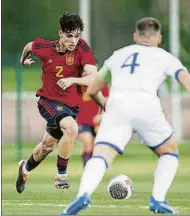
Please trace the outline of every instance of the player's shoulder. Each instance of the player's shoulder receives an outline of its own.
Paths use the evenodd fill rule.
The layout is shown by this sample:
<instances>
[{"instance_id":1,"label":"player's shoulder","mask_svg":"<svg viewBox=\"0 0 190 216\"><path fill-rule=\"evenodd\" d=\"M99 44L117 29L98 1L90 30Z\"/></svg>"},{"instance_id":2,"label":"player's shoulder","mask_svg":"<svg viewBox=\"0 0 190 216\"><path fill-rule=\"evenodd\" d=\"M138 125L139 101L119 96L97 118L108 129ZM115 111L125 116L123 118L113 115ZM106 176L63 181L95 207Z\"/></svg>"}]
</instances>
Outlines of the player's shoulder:
<instances>
[{"instance_id":1,"label":"player's shoulder","mask_svg":"<svg viewBox=\"0 0 190 216\"><path fill-rule=\"evenodd\" d=\"M136 50L139 48L134 45L136 44L130 44L132 45L128 45L118 49L113 52L113 54L118 54L131 50L136 49Z\"/></svg>"},{"instance_id":2,"label":"player's shoulder","mask_svg":"<svg viewBox=\"0 0 190 216\"><path fill-rule=\"evenodd\" d=\"M48 48L56 46L55 45L55 40L48 40L38 37L36 37L34 41L35 48Z\"/></svg>"},{"instance_id":3,"label":"player's shoulder","mask_svg":"<svg viewBox=\"0 0 190 216\"><path fill-rule=\"evenodd\" d=\"M87 52L91 51L91 49L88 44L84 39L80 38L78 42L78 45L79 49L85 52Z\"/></svg>"},{"instance_id":4,"label":"player's shoulder","mask_svg":"<svg viewBox=\"0 0 190 216\"><path fill-rule=\"evenodd\" d=\"M127 50L131 49L132 45L127 45L129 46L125 46L121 48L114 50L111 56L112 57L120 57L118 56L124 55L122 54L127 52L125 51L129 51Z\"/></svg>"},{"instance_id":5,"label":"player's shoulder","mask_svg":"<svg viewBox=\"0 0 190 216\"><path fill-rule=\"evenodd\" d=\"M177 59L173 54L166 50L160 47L156 47L157 51L161 57L165 59L166 60L170 60Z\"/></svg>"}]
</instances>

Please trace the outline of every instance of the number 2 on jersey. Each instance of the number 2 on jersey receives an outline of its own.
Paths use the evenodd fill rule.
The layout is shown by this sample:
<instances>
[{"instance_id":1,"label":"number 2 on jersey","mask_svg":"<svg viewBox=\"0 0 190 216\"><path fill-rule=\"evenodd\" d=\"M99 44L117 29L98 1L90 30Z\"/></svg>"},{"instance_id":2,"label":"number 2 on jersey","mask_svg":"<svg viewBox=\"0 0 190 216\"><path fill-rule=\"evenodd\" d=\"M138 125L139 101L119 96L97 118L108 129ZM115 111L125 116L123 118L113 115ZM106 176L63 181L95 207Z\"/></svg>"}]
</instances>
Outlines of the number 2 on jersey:
<instances>
[{"instance_id":1,"label":"number 2 on jersey","mask_svg":"<svg viewBox=\"0 0 190 216\"><path fill-rule=\"evenodd\" d=\"M127 67L131 67L130 73L134 73L135 69L135 67L139 66L140 64L137 63L137 58L139 53L133 53L133 54L127 57L127 59L126 59L121 67L122 68ZM131 58L132 60L133 61L129 64L128 62Z\"/></svg>"},{"instance_id":2,"label":"number 2 on jersey","mask_svg":"<svg viewBox=\"0 0 190 216\"><path fill-rule=\"evenodd\" d=\"M61 74L63 71L63 66L56 66L57 71L56 76L57 77L61 78L62 76L63 78L63 74Z\"/></svg>"}]
</instances>

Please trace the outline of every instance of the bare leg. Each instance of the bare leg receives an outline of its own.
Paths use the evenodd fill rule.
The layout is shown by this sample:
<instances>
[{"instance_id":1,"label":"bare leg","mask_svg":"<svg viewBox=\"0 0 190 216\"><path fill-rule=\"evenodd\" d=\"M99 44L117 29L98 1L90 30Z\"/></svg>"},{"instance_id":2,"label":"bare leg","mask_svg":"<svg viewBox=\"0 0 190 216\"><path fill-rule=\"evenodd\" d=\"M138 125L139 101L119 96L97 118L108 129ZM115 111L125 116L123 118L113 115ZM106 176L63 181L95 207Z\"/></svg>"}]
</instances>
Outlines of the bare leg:
<instances>
[{"instance_id":1,"label":"bare leg","mask_svg":"<svg viewBox=\"0 0 190 216\"><path fill-rule=\"evenodd\" d=\"M76 122L73 118L69 116L61 120L60 123L61 130L63 131L63 135L59 142L59 152L57 160L57 168L58 172L57 173L57 177L55 185L57 188L61 188L59 186L59 180L66 180L67 178L67 167L69 159L73 151L74 145L74 141L77 135L78 131L78 126Z\"/></svg>"}]
</instances>

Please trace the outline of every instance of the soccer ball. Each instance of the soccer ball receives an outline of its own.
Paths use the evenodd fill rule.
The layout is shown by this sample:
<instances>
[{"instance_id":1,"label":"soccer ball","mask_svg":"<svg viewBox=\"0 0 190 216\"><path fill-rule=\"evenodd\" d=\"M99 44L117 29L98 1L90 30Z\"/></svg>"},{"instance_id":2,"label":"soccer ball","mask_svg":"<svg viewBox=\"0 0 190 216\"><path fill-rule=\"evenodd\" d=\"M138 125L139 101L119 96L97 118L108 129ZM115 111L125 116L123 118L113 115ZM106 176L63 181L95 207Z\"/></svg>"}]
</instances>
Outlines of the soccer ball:
<instances>
[{"instance_id":1,"label":"soccer ball","mask_svg":"<svg viewBox=\"0 0 190 216\"><path fill-rule=\"evenodd\" d=\"M109 195L114 199L129 199L131 196L133 192L133 183L131 179L126 175L124 174L119 174L121 175L116 175L112 177L107 186L107 190Z\"/></svg>"}]
</instances>

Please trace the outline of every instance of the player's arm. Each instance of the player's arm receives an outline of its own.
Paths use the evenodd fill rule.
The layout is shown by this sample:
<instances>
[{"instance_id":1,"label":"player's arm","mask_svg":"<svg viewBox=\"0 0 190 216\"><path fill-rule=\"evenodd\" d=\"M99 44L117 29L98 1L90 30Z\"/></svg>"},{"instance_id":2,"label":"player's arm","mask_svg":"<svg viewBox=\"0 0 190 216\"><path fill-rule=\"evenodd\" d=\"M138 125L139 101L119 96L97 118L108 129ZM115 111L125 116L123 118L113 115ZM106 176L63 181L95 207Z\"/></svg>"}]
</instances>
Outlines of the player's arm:
<instances>
[{"instance_id":1,"label":"player's arm","mask_svg":"<svg viewBox=\"0 0 190 216\"><path fill-rule=\"evenodd\" d=\"M77 78L73 77L72 80L73 78L73 83L75 84L88 86L91 85L97 74L97 67L94 65L86 64L84 67L84 73L87 75L79 78Z\"/></svg>"},{"instance_id":2,"label":"player's arm","mask_svg":"<svg viewBox=\"0 0 190 216\"><path fill-rule=\"evenodd\" d=\"M64 90L65 90L69 87L74 84L86 86L88 86L92 83L95 78L97 74L97 67L94 65L85 65L83 74L84 73L87 75L82 77L77 78L75 77L63 78L61 79L57 82L58 86Z\"/></svg>"},{"instance_id":3,"label":"player's arm","mask_svg":"<svg viewBox=\"0 0 190 216\"><path fill-rule=\"evenodd\" d=\"M20 59L20 63L24 65L29 66L34 63L36 62L34 61L30 58L28 58L30 55L32 51L32 46L33 42L29 42L24 48Z\"/></svg>"},{"instance_id":4,"label":"player's arm","mask_svg":"<svg viewBox=\"0 0 190 216\"><path fill-rule=\"evenodd\" d=\"M180 83L184 86L187 91L190 92L190 76L189 72L188 72L186 67L181 63L181 61L174 56L170 54L168 57L167 62L168 65L166 70L166 74L173 77L174 78Z\"/></svg>"},{"instance_id":5,"label":"player's arm","mask_svg":"<svg viewBox=\"0 0 190 216\"><path fill-rule=\"evenodd\" d=\"M181 70L178 75L178 78L180 82L190 94L190 73L186 70Z\"/></svg>"},{"instance_id":6,"label":"player's arm","mask_svg":"<svg viewBox=\"0 0 190 216\"><path fill-rule=\"evenodd\" d=\"M105 84L110 84L111 82L111 73L107 66L104 63L104 65L100 70L98 74L92 84L88 87L87 92L92 99L103 109L105 109L106 99L107 101L106 97L104 97L100 90L103 88L104 88Z\"/></svg>"}]
</instances>

